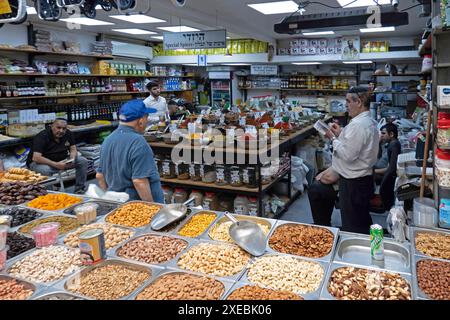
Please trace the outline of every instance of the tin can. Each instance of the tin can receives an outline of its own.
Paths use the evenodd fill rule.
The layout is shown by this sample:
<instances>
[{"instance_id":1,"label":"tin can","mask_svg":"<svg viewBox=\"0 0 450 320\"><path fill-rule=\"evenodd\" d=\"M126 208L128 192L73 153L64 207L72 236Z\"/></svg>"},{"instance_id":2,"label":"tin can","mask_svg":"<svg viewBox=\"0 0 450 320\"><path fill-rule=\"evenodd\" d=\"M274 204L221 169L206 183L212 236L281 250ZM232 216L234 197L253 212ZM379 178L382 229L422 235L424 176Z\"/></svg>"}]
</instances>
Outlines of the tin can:
<instances>
[{"instance_id":1,"label":"tin can","mask_svg":"<svg viewBox=\"0 0 450 320\"><path fill-rule=\"evenodd\" d=\"M380 225L376 224L375 224L370 227L370 233L371 251L371 255L372 259L377 260L384 260L384 250L383 233L383 229Z\"/></svg>"},{"instance_id":2,"label":"tin can","mask_svg":"<svg viewBox=\"0 0 450 320\"><path fill-rule=\"evenodd\" d=\"M91 265L101 261L106 258L106 249L105 244L104 233L102 229L92 229L84 232L79 235L79 246L81 253L81 260L84 265Z\"/></svg>"}]
</instances>

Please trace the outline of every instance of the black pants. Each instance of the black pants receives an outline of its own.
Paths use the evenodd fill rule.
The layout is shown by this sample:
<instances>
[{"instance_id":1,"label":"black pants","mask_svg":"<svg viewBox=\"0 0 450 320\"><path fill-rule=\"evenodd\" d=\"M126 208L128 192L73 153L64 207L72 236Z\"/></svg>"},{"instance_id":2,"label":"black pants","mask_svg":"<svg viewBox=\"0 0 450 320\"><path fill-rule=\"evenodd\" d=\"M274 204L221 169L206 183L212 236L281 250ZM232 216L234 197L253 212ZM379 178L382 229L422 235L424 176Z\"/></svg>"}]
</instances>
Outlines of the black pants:
<instances>
[{"instance_id":1,"label":"black pants","mask_svg":"<svg viewBox=\"0 0 450 320\"><path fill-rule=\"evenodd\" d=\"M332 185L322 183L318 181L314 181L312 185L308 188L308 196L309 200L314 223L315 224L326 226L331 226L331 218L336 199L337 199L337 193L334 189Z\"/></svg>"},{"instance_id":2,"label":"black pants","mask_svg":"<svg viewBox=\"0 0 450 320\"><path fill-rule=\"evenodd\" d=\"M341 176L340 175L339 184L339 195L342 223L342 231L368 234L370 230L370 226L372 225L372 220L369 211L370 200L374 192L374 183L373 176L369 176L353 179L347 179Z\"/></svg>"}]
</instances>

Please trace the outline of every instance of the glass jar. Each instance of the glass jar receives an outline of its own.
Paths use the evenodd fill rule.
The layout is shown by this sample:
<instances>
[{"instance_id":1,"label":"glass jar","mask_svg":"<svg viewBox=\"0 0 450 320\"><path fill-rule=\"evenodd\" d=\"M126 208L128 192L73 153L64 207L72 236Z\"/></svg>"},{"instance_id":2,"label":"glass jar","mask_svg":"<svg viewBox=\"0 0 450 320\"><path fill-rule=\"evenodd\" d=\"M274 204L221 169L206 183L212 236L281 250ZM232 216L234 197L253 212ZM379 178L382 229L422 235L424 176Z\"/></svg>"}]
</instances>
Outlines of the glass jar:
<instances>
[{"instance_id":1,"label":"glass jar","mask_svg":"<svg viewBox=\"0 0 450 320\"><path fill-rule=\"evenodd\" d=\"M266 194L263 199L263 201L262 216L266 218L273 218L274 214L273 216L271 205L271 197L267 194Z\"/></svg>"},{"instance_id":2,"label":"glass jar","mask_svg":"<svg viewBox=\"0 0 450 320\"><path fill-rule=\"evenodd\" d=\"M175 172L175 167L173 162L171 161L170 156L165 156L163 161L162 162L162 177L168 179L172 179L176 177Z\"/></svg>"},{"instance_id":3,"label":"glass jar","mask_svg":"<svg viewBox=\"0 0 450 320\"><path fill-rule=\"evenodd\" d=\"M172 201L173 191L171 187L167 186L162 186L163 193L164 197L165 204L169 204L173 202Z\"/></svg>"},{"instance_id":4,"label":"glass jar","mask_svg":"<svg viewBox=\"0 0 450 320\"><path fill-rule=\"evenodd\" d=\"M206 210L217 211L218 209L218 199L216 194L212 192L206 192L204 197L203 200L203 209Z\"/></svg>"},{"instance_id":5,"label":"glass jar","mask_svg":"<svg viewBox=\"0 0 450 320\"><path fill-rule=\"evenodd\" d=\"M177 179L182 180L188 180L190 176L189 171L189 165L181 162L182 163L175 163L175 173L177 177Z\"/></svg>"},{"instance_id":6,"label":"glass jar","mask_svg":"<svg viewBox=\"0 0 450 320\"><path fill-rule=\"evenodd\" d=\"M248 200L247 208L248 210L248 214L251 216L258 216L258 199L255 197L249 197Z\"/></svg>"},{"instance_id":7,"label":"glass jar","mask_svg":"<svg viewBox=\"0 0 450 320\"><path fill-rule=\"evenodd\" d=\"M243 168L242 180L246 187L251 188L257 188L258 186L258 171L256 166L247 166Z\"/></svg>"},{"instance_id":8,"label":"glass jar","mask_svg":"<svg viewBox=\"0 0 450 320\"><path fill-rule=\"evenodd\" d=\"M230 180L230 175L229 168L223 164L216 164L215 168L216 170L216 185L222 186L227 185L229 184Z\"/></svg>"},{"instance_id":9,"label":"glass jar","mask_svg":"<svg viewBox=\"0 0 450 320\"><path fill-rule=\"evenodd\" d=\"M192 181L200 181L202 180L200 172L200 164L195 163L191 163L189 166L189 176Z\"/></svg>"},{"instance_id":10,"label":"glass jar","mask_svg":"<svg viewBox=\"0 0 450 320\"><path fill-rule=\"evenodd\" d=\"M234 210L234 197L231 195L222 194L218 196L219 200L218 201L218 211L225 212L225 211L229 212L233 212Z\"/></svg>"},{"instance_id":11,"label":"glass jar","mask_svg":"<svg viewBox=\"0 0 450 320\"><path fill-rule=\"evenodd\" d=\"M234 201L234 212L235 214L246 215L248 214L248 201L247 197L243 196L237 196Z\"/></svg>"},{"instance_id":12,"label":"glass jar","mask_svg":"<svg viewBox=\"0 0 450 320\"><path fill-rule=\"evenodd\" d=\"M438 119L438 123L437 128L438 128L436 137L436 141L439 148L450 148L450 113L439 112Z\"/></svg>"},{"instance_id":13,"label":"glass jar","mask_svg":"<svg viewBox=\"0 0 450 320\"><path fill-rule=\"evenodd\" d=\"M242 175L240 166L236 165L230 167L230 182L231 186L235 187L239 187L243 185L242 179Z\"/></svg>"},{"instance_id":14,"label":"glass jar","mask_svg":"<svg viewBox=\"0 0 450 320\"><path fill-rule=\"evenodd\" d=\"M437 149L436 154L436 159L435 163L436 169L436 175L439 187L448 188L450 187L450 153L440 149Z\"/></svg>"},{"instance_id":15,"label":"glass jar","mask_svg":"<svg viewBox=\"0 0 450 320\"><path fill-rule=\"evenodd\" d=\"M156 166L157 166L158 172L161 177L163 176L162 165L162 160L160 155L155 155L154 158Z\"/></svg>"},{"instance_id":16,"label":"glass jar","mask_svg":"<svg viewBox=\"0 0 450 320\"><path fill-rule=\"evenodd\" d=\"M271 170L270 163L269 165L265 165L261 167L261 182L263 185L268 184L270 183L272 179L271 178Z\"/></svg>"},{"instance_id":17,"label":"glass jar","mask_svg":"<svg viewBox=\"0 0 450 320\"><path fill-rule=\"evenodd\" d=\"M198 190L192 190L191 194L189 195L189 199L193 198L195 199L193 203L194 203L194 206L202 206L203 202L203 193Z\"/></svg>"},{"instance_id":18,"label":"glass jar","mask_svg":"<svg viewBox=\"0 0 450 320\"><path fill-rule=\"evenodd\" d=\"M172 202L173 203L183 203L188 200L188 195L186 190L182 188L175 188L175 192L173 193Z\"/></svg>"},{"instance_id":19,"label":"glass jar","mask_svg":"<svg viewBox=\"0 0 450 320\"><path fill-rule=\"evenodd\" d=\"M214 165L204 164L202 164L200 169L200 173L202 178L202 182L207 183L214 183L216 180L216 174L215 170Z\"/></svg>"}]
</instances>

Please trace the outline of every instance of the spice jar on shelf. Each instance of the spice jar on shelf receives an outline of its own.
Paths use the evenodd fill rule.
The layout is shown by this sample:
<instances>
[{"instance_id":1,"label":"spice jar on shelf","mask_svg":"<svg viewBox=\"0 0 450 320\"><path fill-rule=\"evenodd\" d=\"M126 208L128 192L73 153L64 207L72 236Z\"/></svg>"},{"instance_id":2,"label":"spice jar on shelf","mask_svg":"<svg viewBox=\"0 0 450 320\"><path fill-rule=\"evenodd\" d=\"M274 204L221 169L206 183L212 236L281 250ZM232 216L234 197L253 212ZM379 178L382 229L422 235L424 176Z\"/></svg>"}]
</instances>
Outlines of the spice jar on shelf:
<instances>
[{"instance_id":1,"label":"spice jar on shelf","mask_svg":"<svg viewBox=\"0 0 450 320\"><path fill-rule=\"evenodd\" d=\"M250 166L245 166L243 169L242 180L246 187L251 188L257 188L258 186L258 177L259 177L257 168L256 166L248 165Z\"/></svg>"},{"instance_id":2,"label":"spice jar on shelf","mask_svg":"<svg viewBox=\"0 0 450 320\"><path fill-rule=\"evenodd\" d=\"M214 211L218 210L218 199L217 195L213 192L206 192L204 197L203 200L203 209L206 210L210 210Z\"/></svg>"},{"instance_id":3,"label":"spice jar on shelf","mask_svg":"<svg viewBox=\"0 0 450 320\"><path fill-rule=\"evenodd\" d=\"M243 196L237 196L234 201L234 212L235 214L246 215L248 214L248 201L247 197Z\"/></svg>"},{"instance_id":4,"label":"spice jar on shelf","mask_svg":"<svg viewBox=\"0 0 450 320\"><path fill-rule=\"evenodd\" d=\"M230 182L231 186L236 187L240 187L243 185L242 178L241 170L240 166L236 165L230 167Z\"/></svg>"},{"instance_id":5,"label":"spice jar on shelf","mask_svg":"<svg viewBox=\"0 0 450 320\"><path fill-rule=\"evenodd\" d=\"M163 176L162 165L162 160L160 155L155 155L154 158L158 171L160 176Z\"/></svg>"},{"instance_id":6,"label":"spice jar on shelf","mask_svg":"<svg viewBox=\"0 0 450 320\"><path fill-rule=\"evenodd\" d=\"M272 181L271 167L269 163L268 165L261 166L261 182L263 185L268 184Z\"/></svg>"},{"instance_id":7,"label":"spice jar on shelf","mask_svg":"<svg viewBox=\"0 0 450 320\"><path fill-rule=\"evenodd\" d=\"M437 131L436 140L438 147L444 149L450 149L450 113L440 112L439 111L438 118Z\"/></svg>"},{"instance_id":8,"label":"spice jar on shelf","mask_svg":"<svg viewBox=\"0 0 450 320\"><path fill-rule=\"evenodd\" d=\"M202 206L203 202L203 193L198 190L192 190L189 196L189 199L194 198L194 206Z\"/></svg>"},{"instance_id":9,"label":"spice jar on shelf","mask_svg":"<svg viewBox=\"0 0 450 320\"><path fill-rule=\"evenodd\" d=\"M248 210L248 214L251 216L258 216L258 199L255 197L249 197L248 200L247 208Z\"/></svg>"},{"instance_id":10,"label":"spice jar on shelf","mask_svg":"<svg viewBox=\"0 0 450 320\"><path fill-rule=\"evenodd\" d=\"M215 168L216 170L216 185L221 186L228 185L230 180L229 173L229 169L226 165L222 164L216 164Z\"/></svg>"},{"instance_id":11,"label":"spice jar on shelf","mask_svg":"<svg viewBox=\"0 0 450 320\"><path fill-rule=\"evenodd\" d=\"M171 160L170 156L165 156L163 161L162 162L162 174L163 178L170 179L172 179L176 177L175 172L175 166L173 162Z\"/></svg>"},{"instance_id":12,"label":"spice jar on shelf","mask_svg":"<svg viewBox=\"0 0 450 320\"><path fill-rule=\"evenodd\" d=\"M200 173L202 177L202 182L207 183L214 183L216 180L216 174L215 170L214 165L206 164L202 164L200 168Z\"/></svg>"},{"instance_id":13,"label":"spice jar on shelf","mask_svg":"<svg viewBox=\"0 0 450 320\"><path fill-rule=\"evenodd\" d=\"M163 193L165 202L165 204L169 204L172 203L173 191L171 187L169 186L162 186Z\"/></svg>"},{"instance_id":14,"label":"spice jar on shelf","mask_svg":"<svg viewBox=\"0 0 450 320\"><path fill-rule=\"evenodd\" d=\"M188 195L186 190L182 188L175 188L175 192L173 193L172 202L173 203L182 203L188 200Z\"/></svg>"},{"instance_id":15,"label":"spice jar on shelf","mask_svg":"<svg viewBox=\"0 0 450 320\"><path fill-rule=\"evenodd\" d=\"M189 176L192 181L200 181L202 180L200 171L200 167L201 165L197 163L191 163L189 166Z\"/></svg>"},{"instance_id":16,"label":"spice jar on shelf","mask_svg":"<svg viewBox=\"0 0 450 320\"><path fill-rule=\"evenodd\" d=\"M177 179L182 180L188 180L190 176L189 173L189 165L182 162L178 163L175 163L175 173L177 177Z\"/></svg>"}]
</instances>

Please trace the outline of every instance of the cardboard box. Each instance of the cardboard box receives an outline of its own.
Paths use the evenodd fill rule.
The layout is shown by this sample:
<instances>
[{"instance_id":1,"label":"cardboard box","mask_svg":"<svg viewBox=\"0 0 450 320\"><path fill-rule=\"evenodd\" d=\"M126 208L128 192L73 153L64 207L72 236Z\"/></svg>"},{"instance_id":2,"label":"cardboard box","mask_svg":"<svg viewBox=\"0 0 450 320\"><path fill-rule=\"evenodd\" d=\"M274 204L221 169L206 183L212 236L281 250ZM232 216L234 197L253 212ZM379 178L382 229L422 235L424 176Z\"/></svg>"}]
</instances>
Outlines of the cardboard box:
<instances>
[{"instance_id":1,"label":"cardboard box","mask_svg":"<svg viewBox=\"0 0 450 320\"><path fill-rule=\"evenodd\" d=\"M437 102L440 107L446 106L450 107L450 85L438 85L437 88Z\"/></svg>"}]
</instances>

